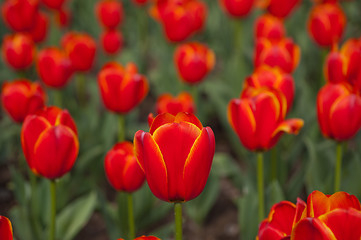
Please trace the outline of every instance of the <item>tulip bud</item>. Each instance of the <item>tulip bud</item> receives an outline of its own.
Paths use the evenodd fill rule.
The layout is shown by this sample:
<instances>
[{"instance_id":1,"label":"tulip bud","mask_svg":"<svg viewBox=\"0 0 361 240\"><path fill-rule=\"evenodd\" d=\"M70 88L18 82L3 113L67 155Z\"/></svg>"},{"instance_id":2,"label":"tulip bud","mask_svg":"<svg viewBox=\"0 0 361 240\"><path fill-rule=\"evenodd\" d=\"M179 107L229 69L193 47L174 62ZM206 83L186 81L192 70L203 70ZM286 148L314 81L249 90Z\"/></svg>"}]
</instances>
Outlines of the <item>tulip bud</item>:
<instances>
[{"instance_id":1,"label":"tulip bud","mask_svg":"<svg viewBox=\"0 0 361 240\"><path fill-rule=\"evenodd\" d=\"M219 0L219 3L228 14L233 17L239 18L247 16L251 10L254 4L254 0Z\"/></svg>"},{"instance_id":2,"label":"tulip bud","mask_svg":"<svg viewBox=\"0 0 361 240\"><path fill-rule=\"evenodd\" d=\"M0 215L0 238L3 240L13 240L13 236L12 227L11 223L9 219L5 217Z\"/></svg>"},{"instance_id":3,"label":"tulip bud","mask_svg":"<svg viewBox=\"0 0 361 240\"><path fill-rule=\"evenodd\" d=\"M56 10L60 10L64 4L66 0L41 0L42 3L49 8Z\"/></svg>"},{"instance_id":4,"label":"tulip bud","mask_svg":"<svg viewBox=\"0 0 361 240\"><path fill-rule=\"evenodd\" d=\"M122 23L124 14L123 11L123 7L121 2L116 0L101 0L96 4L95 9L96 15L99 21L105 28L112 29L116 28L116 27Z\"/></svg>"},{"instance_id":5,"label":"tulip bud","mask_svg":"<svg viewBox=\"0 0 361 240\"><path fill-rule=\"evenodd\" d=\"M33 114L45 106L44 105L46 99L46 95L40 84L32 82L26 79L19 79L12 82L4 82L2 86L1 99L3 107L14 121L19 123L24 121L25 117L29 114Z\"/></svg>"},{"instance_id":6,"label":"tulip bud","mask_svg":"<svg viewBox=\"0 0 361 240\"><path fill-rule=\"evenodd\" d=\"M148 83L146 77L138 73L137 68L134 63L128 63L125 68L121 65L115 62L110 62L105 65L101 70L98 75L98 84L102 99L105 106L108 110L118 113L126 113L132 110L136 106L144 99L148 92Z\"/></svg>"},{"instance_id":7,"label":"tulip bud","mask_svg":"<svg viewBox=\"0 0 361 240\"><path fill-rule=\"evenodd\" d=\"M153 194L161 200L171 202L183 202L191 200L198 196L202 192L207 180L210 171L215 149L215 141L213 131L208 127L203 128L202 124L193 114L183 113L179 113L175 116L167 113L156 116L150 128L149 133L139 130L135 135L134 139L135 151L139 164L145 173L148 184Z\"/></svg>"},{"instance_id":8,"label":"tulip bud","mask_svg":"<svg viewBox=\"0 0 361 240\"><path fill-rule=\"evenodd\" d=\"M197 42L191 42L193 43L188 43L178 46L175 52L174 57L174 61L179 74L182 80L190 84L200 83L206 75L212 70L215 64L215 56L214 52L205 45Z\"/></svg>"},{"instance_id":9,"label":"tulip bud","mask_svg":"<svg viewBox=\"0 0 361 240\"><path fill-rule=\"evenodd\" d=\"M6 62L12 67L17 70L21 70L29 67L32 63L34 58L35 52L35 47L33 42L29 36L21 33L17 33L13 35L6 35L4 38L2 48L3 56Z\"/></svg>"},{"instance_id":10,"label":"tulip bud","mask_svg":"<svg viewBox=\"0 0 361 240\"><path fill-rule=\"evenodd\" d=\"M145 178L144 173L138 164L137 160L135 156L134 151L133 144L129 142L124 142L120 143L117 143L107 154L105 158L105 162L104 166L107 178L111 185L118 191L122 191L126 192L131 193L139 189L143 185Z\"/></svg>"},{"instance_id":11,"label":"tulip bud","mask_svg":"<svg viewBox=\"0 0 361 240\"><path fill-rule=\"evenodd\" d=\"M101 39L102 46L105 52L109 54L115 54L119 52L122 49L123 45L123 38L122 33L116 30L107 30L102 34Z\"/></svg>"},{"instance_id":12,"label":"tulip bud","mask_svg":"<svg viewBox=\"0 0 361 240\"><path fill-rule=\"evenodd\" d=\"M40 78L47 86L55 88L61 88L65 86L68 82L73 72L72 70L72 66L70 61L66 55L62 50L52 47L41 50L38 54L37 59L37 70Z\"/></svg>"},{"instance_id":13,"label":"tulip bud","mask_svg":"<svg viewBox=\"0 0 361 240\"><path fill-rule=\"evenodd\" d=\"M33 115L28 115L23 124L21 131L21 138L22 148L27 162L31 170L36 174L52 180L61 177L65 174L70 171L74 164L78 154L79 149L79 145L76 126L73 120L67 110L62 110L56 107L47 107Z\"/></svg>"},{"instance_id":14,"label":"tulip bud","mask_svg":"<svg viewBox=\"0 0 361 240\"><path fill-rule=\"evenodd\" d=\"M267 38L271 40L276 40L274 41L280 40L285 37L285 29L282 20L270 14L264 14L257 19L255 25L255 38L258 39L263 38Z\"/></svg>"}]
</instances>

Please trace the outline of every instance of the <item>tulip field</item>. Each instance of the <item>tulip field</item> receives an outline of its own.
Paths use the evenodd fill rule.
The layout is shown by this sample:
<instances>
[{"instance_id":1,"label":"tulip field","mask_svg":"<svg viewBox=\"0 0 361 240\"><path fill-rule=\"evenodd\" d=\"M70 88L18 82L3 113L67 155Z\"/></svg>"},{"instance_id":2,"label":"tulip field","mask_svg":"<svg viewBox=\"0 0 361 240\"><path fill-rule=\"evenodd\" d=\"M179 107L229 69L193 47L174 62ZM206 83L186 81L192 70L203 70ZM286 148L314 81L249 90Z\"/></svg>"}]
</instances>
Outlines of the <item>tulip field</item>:
<instances>
[{"instance_id":1,"label":"tulip field","mask_svg":"<svg viewBox=\"0 0 361 240\"><path fill-rule=\"evenodd\" d=\"M361 240L361 27L361 0L2 0L0 28L1 45L0 72L0 240L239 240Z\"/></svg>"}]
</instances>

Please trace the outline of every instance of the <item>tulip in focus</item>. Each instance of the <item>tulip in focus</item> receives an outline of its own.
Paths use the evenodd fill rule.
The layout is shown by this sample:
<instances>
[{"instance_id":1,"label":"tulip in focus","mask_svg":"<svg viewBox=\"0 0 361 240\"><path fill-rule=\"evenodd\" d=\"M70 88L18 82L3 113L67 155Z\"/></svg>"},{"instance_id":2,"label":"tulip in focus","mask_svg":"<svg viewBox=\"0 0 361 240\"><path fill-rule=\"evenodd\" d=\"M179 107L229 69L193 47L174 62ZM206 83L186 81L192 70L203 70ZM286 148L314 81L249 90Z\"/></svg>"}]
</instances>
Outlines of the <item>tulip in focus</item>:
<instances>
[{"instance_id":1,"label":"tulip in focus","mask_svg":"<svg viewBox=\"0 0 361 240\"><path fill-rule=\"evenodd\" d=\"M327 3L315 5L312 9L308 21L308 30L311 36L316 43L322 47L331 47L337 44L342 36L346 25L346 17L341 7L337 4Z\"/></svg>"},{"instance_id":2,"label":"tulip in focus","mask_svg":"<svg viewBox=\"0 0 361 240\"><path fill-rule=\"evenodd\" d=\"M40 78L47 86L55 88L61 88L65 86L68 82L72 74L72 66L70 61L66 55L63 51L59 49L54 47L50 47L42 50L38 53L37 60L37 70Z\"/></svg>"},{"instance_id":3,"label":"tulip in focus","mask_svg":"<svg viewBox=\"0 0 361 240\"><path fill-rule=\"evenodd\" d=\"M61 10L63 6L66 1L67 0L41 0L42 3L49 8L56 10Z\"/></svg>"},{"instance_id":4,"label":"tulip in focus","mask_svg":"<svg viewBox=\"0 0 361 240\"><path fill-rule=\"evenodd\" d=\"M133 144L127 141L125 142L118 143L106 154L104 166L107 178L111 185L118 191L122 191L126 192L131 193L139 189L143 185L145 178L144 173L140 167L135 156L134 151Z\"/></svg>"},{"instance_id":5,"label":"tulip in focus","mask_svg":"<svg viewBox=\"0 0 361 240\"><path fill-rule=\"evenodd\" d=\"M79 149L79 145L76 125L68 111L55 107L48 107L32 115L27 116L23 124L21 131L21 142L23 151L27 162L31 170L37 175L42 176L51 180L59 178L71 170L77 157Z\"/></svg>"},{"instance_id":6,"label":"tulip in focus","mask_svg":"<svg viewBox=\"0 0 361 240\"><path fill-rule=\"evenodd\" d=\"M13 240L13 236L12 227L11 223L9 219L5 217L0 215L0 239L3 240ZM155 238L154 240L156 240Z\"/></svg>"},{"instance_id":7,"label":"tulip in focus","mask_svg":"<svg viewBox=\"0 0 361 240\"><path fill-rule=\"evenodd\" d=\"M34 59L35 51L35 47L33 42L31 38L27 35L18 33L11 35L6 35L3 40L2 51L4 59L10 66L17 70L22 70L28 68L32 63Z\"/></svg>"},{"instance_id":8,"label":"tulip in focus","mask_svg":"<svg viewBox=\"0 0 361 240\"><path fill-rule=\"evenodd\" d=\"M175 52L174 59L175 64L179 74L182 80L190 84L195 84L201 82L204 78L213 68L215 64L215 56L214 52L205 45L197 42L191 42L178 46Z\"/></svg>"},{"instance_id":9,"label":"tulip in focus","mask_svg":"<svg viewBox=\"0 0 361 240\"><path fill-rule=\"evenodd\" d=\"M32 82L26 79L19 79L11 82L4 82L2 86L1 96L1 100L3 107L9 115L14 121L19 123L24 121L25 117L29 114L33 114L45 106L44 105L46 99L46 95L40 84Z\"/></svg>"},{"instance_id":10,"label":"tulip in focus","mask_svg":"<svg viewBox=\"0 0 361 240\"><path fill-rule=\"evenodd\" d=\"M105 28L112 29L116 28L116 27L122 23L124 14L123 11L123 7L121 1L113 0L101 0L96 4L95 9L96 15L99 21Z\"/></svg>"},{"instance_id":11,"label":"tulip in focus","mask_svg":"<svg viewBox=\"0 0 361 240\"><path fill-rule=\"evenodd\" d=\"M95 58L96 48L96 43L92 37L85 33L70 32L62 37L61 43L72 64L73 70L78 71L86 71L90 70L93 64Z\"/></svg>"},{"instance_id":12,"label":"tulip in focus","mask_svg":"<svg viewBox=\"0 0 361 240\"><path fill-rule=\"evenodd\" d=\"M257 18L255 25L255 38L257 39L262 38L266 38L270 40L280 40L285 37L285 28L282 20L270 14L264 14Z\"/></svg>"},{"instance_id":13,"label":"tulip in focus","mask_svg":"<svg viewBox=\"0 0 361 240\"><path fill-rule=\"evenodd\" d=\"M262 8L266 8L270 14L274 15L276 17L281 18L285 18L289 16L290 14L294 9L302 0L258 0L257 4Z\"/></svg>"},{"instance_id":14,"label":"tulip in focus","mask_svg":"<svg viewBox=\"0 0 361 240\"><path fill-rule=\"evenodd\" d=\"M254 0L219 0L219 3L228 14L233 17L239 18L247 16L251 10L254 4Z\"/></svg>"},{"instance_id":15,"label":"tulip in focus","mask_svg":"<svg viewBox=\"0 0 361 240\"><path fill-rule=\"evenodd\" d=\"M101 36L101 40L102 46L105 52L109 54L115 54L119 52L122 49L123 45L123 38L122 33L116 30L106 30Z\"/></svg>"},{"instance_id":16,"label":"tulip in focus","mask_svg":"<svg viewBox=\"0 0 361 240\"><path fill-rule=\"evenodd\" d=\"M207 180L210 171L215 150L215 140L213 132L208 126L204 128L200 122L193 114L185 113L179 113L175 116L168 113L164 113L157 116L154 120L150 129L149 133L139 130L135 135L134 139L135 151L139 164L145 173L148 184L153 194L160 199L164 201L179 203L191 200L195 198L202 192Z\"/></svg>"},{"instance_id":17,"label":"tulip in focus","mask_svg":"<svg viewBox=\"0 0 361 240\"><path fill-rule=\"evenodd\" d=\"M123 114L129 112L143 100L147 94L149 86L146 77L138 73L137 66L133 63L128 63L125 67L115 62L110 62L105 65L101 70L98 75L98 84L102 99L104 104L107 109L114 112Z\"/></svg>"},{"instance_id":18,"label":"tulip in focus","mask_svg":"<svg viewBox=\"0 0 361 240\"><path fill-rule=\"evenodd\" d=\"M285 119L287 108L287 102L285 96L278 91L263 88L257 89L249 87L242 92L240 99L233 99L228 106L228 118L231 125L242 143L248 150L255 151L260 151L267 150L273 147L284 133L297 134L303 125L303 120L299 119ZM263 120L267 118L267 122Z\"/></svg>"},{"instance_id":19,"label":"tulip in focus","mask_svg":"<svg viewBox=\"0 0 361 240\"><path fill-rule=\"evenodd\" d=\"M2 14L5 23L13 30L17 32L28 31L32 29L34 25L36 20L36 15L38 14L39 0L4 0L1 6Z\"/></svg>"}]
</instances>

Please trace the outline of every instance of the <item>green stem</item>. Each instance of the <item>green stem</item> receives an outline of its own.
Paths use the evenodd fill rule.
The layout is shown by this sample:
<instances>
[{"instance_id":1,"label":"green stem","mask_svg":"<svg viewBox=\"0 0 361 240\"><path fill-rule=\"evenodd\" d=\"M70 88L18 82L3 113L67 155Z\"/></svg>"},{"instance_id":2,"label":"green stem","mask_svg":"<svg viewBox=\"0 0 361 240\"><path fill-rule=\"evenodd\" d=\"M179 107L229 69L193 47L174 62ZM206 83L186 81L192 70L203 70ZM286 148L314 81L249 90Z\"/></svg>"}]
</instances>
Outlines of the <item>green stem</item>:
<instances>
[{"instance_id":1,"label":"green stem","mask_svg":"<svg viewBox=\"0 0 361 240\"><path fill-rule=\"evenodd\" d=\"M78 100L80 105L83 106L85 105L86 96L85 85L85 74L83 73L78 73L76 77L76 85Z\"/></svg>"},{"instance_id":2,"label":"green stem","mask_svg":"<svg viewBox=\"0 0 361 240\"><path fill-rule=\"evenodd\" d=\"M234 52L238 58L241 51L242 41L241 43L242 37L242 22L238 19L236 20L234 20L234 41L233 43L235 51Z\"/></svg>"},{"instance_id":3,"label":"green stem","mask_svg":"<svg viewBox=\"0 0 361 240\"><path fill-rule=\"evenodd\" d=\"M56 228L55 230L56 222L56 184L55 180L51 180L50 183L51 204L51 208L50 213L51 214L50 223L49 240L55 240Z\"/></svg>"},{"instance_id":4,"label":"green stem","mask_svg":"<svg viewBox=\"0 0 361 240\"><path fill-rule=\"evenodd\" d=\"M259 221L262 221L264 218L264 192L263 173L263 154L264 153L261 152L257 153L257 174L258 192L259 210Z\"/></svg>"},{"instance_id":5,"label":"green stem","mask_svg":"<svg viewBox=\"0 0 361 240\"><path fill-rule=\"evenodd\" d=\"M334 191L335 192L339 191L340 189L341 179L342 161L342 143L338 143L337 145L336 152L336 159L335 174Z\"/></svg>"},{"instance_id":6,"label":"green stem","mask_svg":"<svg viewBox=\"0 0 361 240\"><path fill-rule=\"evenodd\" d=\"M135 238L135 225L134 221L133 204L133 197L131 193L129 193L127 194L128 210L128 217L129 235L129 240L131 240Z\"/></svg>"},{"instance_id":7,"label":"green stem","mask_svg":"<svg viewBox=\"0 0 361 240\"><path fill-rule=\"evenodd\" d=\"M118 141L121 142L125 140L125 115L119 114L119 122L118 137Z\"/></svg>"},{"instance_id":8,"label":"green stem","mask_svg":"<svg viewBox=\"0 0 361 240\"><path fill-rule=\"evenodd\" d=\"M197 84L195 85L191 85L191 89L192 93L191 93L193 98L195 109L198 112L200 112L198 111L202 109L198 108L199 104L199 85Z\"/></svg>"},{"instance_id":9,"label":"green stem","mask_svg":"<svg viewBox=\"0 0 361 240\"><path fill-rule=\"evenodd\" d=\"M61 90L55 89L53 92L54 101L54 105L61 108L62 106L62 94Z\"/></svg>"},{"instance_id":10,"label":"green stem","mask_svg":"<svg viewBox=\"0 0 361 240\"><path fill-rule=\"evenodd\" d=\"M174 205L175 223L175 240L182 240L182 207L181 203L175 203Z\"/></svg>"},{"instance_id":11,"label":"green stem","mask_svg":"<svg viewBox=\"0 0 361 240\"><path fill-rule=\"evenodd\" d=\"M277 180L277 149L275 145L271 150L271 180L273 181Z\"/></svg>"},{"instance_id":12,"label":"green stem","mask_svg":"<svg viewBox=\"0 0 361 240\"><path fill-rule=\"evenodd\" d=\"M32 172L29 167L28 173L30 182L31 190L31 197L28 210L29 212L29 216L31 227L35 236L35 239L39 239L41 234L41 229L37 220L37 210L36 206L38 201L37 196L37 178L33 172Z\"/></svg>"}]
</instances>

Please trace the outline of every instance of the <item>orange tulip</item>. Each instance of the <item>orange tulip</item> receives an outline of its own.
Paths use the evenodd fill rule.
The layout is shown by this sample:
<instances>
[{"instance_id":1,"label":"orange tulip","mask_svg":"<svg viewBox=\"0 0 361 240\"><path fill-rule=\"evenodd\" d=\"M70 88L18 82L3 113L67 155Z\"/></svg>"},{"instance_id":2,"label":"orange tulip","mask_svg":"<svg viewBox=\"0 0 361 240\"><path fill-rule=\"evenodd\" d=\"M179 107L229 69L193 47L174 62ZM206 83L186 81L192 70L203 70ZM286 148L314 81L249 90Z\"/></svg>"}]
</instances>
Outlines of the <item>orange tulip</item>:
<instances>
[{"instance_id":1,"label":"orange tulip","mask_svg":"<svg viewBox=\"0 0 361 240\"><path fill-rule=\"evenodd\" d=\"M208 127L203 128L202 124L193 114L185 113L179 113L175 116L168 113L164 113L157 116L151 125L149 133L139 130L135 135L134 139L135 151L139 164L145 173L148 184L153 194L161 200L171 202L183 202L191 200L198 196L202 191L205 185L210 171L215 149L215 141L213 131Z\"/></svg>"},{"instance_id":2,"label":"orange tulip","mask_svg":"<svg viewBox=\"0 0 361 240\"><path fill-rule=\"evenodd\" d=\"M267 38L271 40L280 40L285 37L285 29L282 20L270 14L264 14L257 18L255 25L255 37L256 39L263 38Z\"/></svg>"},{"instance_id":3,"label":"orange tulip","mask_svg":"<svg viewBox=\"0 0 361 240\"><path fill-rule=\"evenodd\" d=\"M105 52L109 54L115 54L119 52L122 49L123 45L123 38L122 33L116 30L107 30L102 34L101 39L102 46Z\"/></svg>"},{"instance_id":4,"label":"orange tulip","mask_svg":"<svg viewBox=\"0 0 361 240\"><path fill-rule=\"evenodd\" d=\"M263 8L267 8L268 12L275 16L280 18L284 18L288 16L301 1L302 0L258 0L257 5Z\"/></svg>"},{"instance_id":5,"label":"orange tulip","mask_svg":"<svg viewBox=\"0 0 361 240\"><path fill-rule=\"evenodd\" d=\"M125 68L121 65L115 62L110 62L105 65L101 70L98 75L98 84L103 102L106 108L111 111L118 113L126 113L132 110L136 106L144 99L148 92L148 83L146 77L138 73L137 66L133 63L128 63Z\"/></svg>"},{"instance_id":6,"label":"orange tulip","mask_svg":"<svg viewBox=\"0 0 361 240\"><path fill-rule=\"evenodd\" d=\"M44 41L47 35L49 22L48 16L44 13L39 11L37 15L36 16L33 28L27 32L30 35L34 42L38 43Z\"/></svg>"},{"instance_id":7,"label":"orange tulip","mask_svg":"<svg viewBox=\"0 0 361 240\"><path fill-rule=\"evenodd\" d=\"M56 10L61 10L66 0L41 0L42 3L49 8Z\"/></svg>"},{"instance_id":8,"label":"orange tulip","mask_svg":"<svg viewBox=\"0 0 361 240\"><path fill-rule=\"evenodd\" d=\"M96 44L92 37L84 33L70 32L62 37L61 43L72 64L73 70L78 71L86 71L90 70L93 64L95 58L96 48Z\"/></svg>"},{"instance_id":9,"label":"orange tulip","mask_svg":"<svg viewBox=\"0 0 361 240\"><path fill-rule=\"evenodd\" d=\"M0 215L0 238L3 240L13 240L13 236L12 227L11 223L9 219L5 217Z\"/></svg>"},{"instance_id":10,"label":"orange tulip","mask_svg":"<svg viewBox=\"0 0 361 240\"><path fill-rule=\"evenodd\" d=\"M43 107L46 99L46 95L40 84L32 82L26 79L18 79L11 82L4 82L2 86L1 99L3 107L14 121L19 123L24 121L25 117L29 114L33 114Z\"/></svg>"},{"instance_id":11,"label":"orange tulip","mask_svg":"<svg viewBox=\"0 0 361 240\"><path fill-rule=\"evenodd\" d=\"M357 94L353 93L350 85L340 83L342 84L326 84L319 92L317 98L317 112L319 125L322 133L326 137L341 141L347 140L351 138L357 133L361 126L361 97Z\"/></svg>"},{"instance_id":12,"label":"orange tulip","mask_svg":"<svg viewBox=\"0 0 361 240\"><path fill-rule=\"evenodd\" d=\"M144 183L145 177L144 173L138 164L137 160L135 156L134 151L133 144L129 142L121 142L123 143L118 143L106 154L104 166L107 178L111 185L118 191L122 191L126 192L131 193L139 189Z\"/></svg>"},{"instance_id":13,"label":"orange tulip","mask_svg":"<svg viewBox=\"0 0 361 240\"><path fill-rule=\"evenodd\" d=\"M299 119L291 119L285 120L285 118L287 107L287 102L283 94L278 91L262 88L258 89L250 88L246 88L242 94L240 99L233 99L228 106L228 119L233 129L234 129L243 145L248 149L252 151L268 150L273 147L284 133L297 134L303 125L303 120ZM267 122L263 120L267 118Z\"/></svg>"},{"instance_id":14,"label":"orange tulip","mask_svg":"<svg viewBox=\"0 0 361 240\"><path fill-rule=\"evenodd\" d=\"M291 38L284 38L278 41L272 41L266 38L261 38L256 41L256 45L254 55L254 61L255 67L257 67L264 64L273 67L277 67L281 68L285 72L289 73L293 72L299 63L300 57L300 49L298 45L293 42Z\"/></svg>"},{"instance_id":15,"label":"orange tulip","mask_svg":"<svg viewBox=\"0 0 361 240\"><path fill-rule=\"evenodd\" d=\"M318 4L313 7L310 14L308 22L308 30L311 36L316 43L322 47L330 47L338 43L344 31L346 24L346 17L341 7L337 4L327 3L322 4Z\"/></svg>"},{"instance_id":16,"label":"orange tulip","mask_svg":"<svg viewBox=\"0 0 361 240\"><path fill-rule=\"evenodd\" d=\"M22 147L25 157L30 168L34 173L49 179L54 179L62 177L65 174L70 171L77 157L79 149L79 145L76 126L73 120L67 110L62 110L56 107L47 107L33 115L28 115L23 124L21 131L21 139Z\"/></svg>"},{"instance_id":17,"label":"orange tulip","mask_svg":"<svg viewBox=\"0 0 361 240\"><path fill-rule=\"evenodd\" d=\"M174 57L174 61L179 74L182 80L190 84L200 83L203 79L213 68L215 64L215 56L214 52L205 45L197 42L191 42L178 46L175 52Z\"/></svg>"},{"instance_id":18,"label":"orange tulip","mask_svg":"<svg viewBox=\"0 0 361 240\"><path fill-rule=\"evenodd\" d=\"M247 16L251 10L254 4L254 1L256 0L219 0L219 3L228 14L233 17L238 17L238 18Z\"/></svg>"},{"instance_id":19,"label":"orange tulip","mask_svg":"<svg viewBox=\"0 0 361 240\"><path fill-rule=\"evenodd\" d=\"M21 33L17 33L12 35L6 35L4 38L2 48L3 56L6 62L12 67L17 70L28 68L32 63L34 58L35 52L35 47L33 42L29 36Z\"/></svg>"},{"instance_id":20,"label":"orange tulip","mask_svg":"<svg viewBox=\"0 0 361 240\"><path fill-rule=\"evenodd\" d=\"M109 29L113 29L115 28L122 23L124 14L123 11L123 7L121 2L116 0L101 0L96 4L95 9L96 15L100 23L105 27Z\"/></svg>"},{"instance_id":21,"label":"orange tulip","mask_svg":"<svg viewBox=\"0 0 361 240\"><path fill-rule=\"evenodd\" d=\"M37 60L37 69L40 78L47 86L55 88L61 88L65 86L68 82L72 74L72 66L70 61L66 55L63 51L54 47L50 47L42 50L38 53Z\"/></svg>"}]
</instances>

